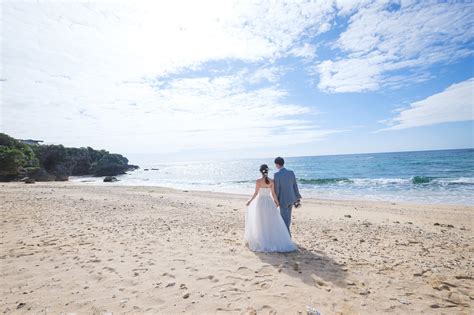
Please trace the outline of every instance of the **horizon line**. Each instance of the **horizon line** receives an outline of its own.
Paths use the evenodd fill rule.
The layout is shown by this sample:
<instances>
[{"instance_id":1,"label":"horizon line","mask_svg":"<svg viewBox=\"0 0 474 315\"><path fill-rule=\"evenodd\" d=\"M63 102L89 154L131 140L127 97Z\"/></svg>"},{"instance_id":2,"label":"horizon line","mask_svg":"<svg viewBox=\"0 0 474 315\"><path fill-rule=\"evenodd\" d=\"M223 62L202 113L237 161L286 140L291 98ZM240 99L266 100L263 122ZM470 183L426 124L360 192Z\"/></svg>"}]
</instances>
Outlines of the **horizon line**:
<instances>
[{"instance_id":1,"label":"horizon line","mask_svg":"<svg viewBox=\"0 0 474 315\"><path fill-rule=\"evenodd\" d=\"M368 152L354 153L328 154L314 155L291 156L284 157L284 159L303 158L318 157L339 156L358 155L379 154L402 153L428 152L433 151L447 151L470 150L474 150L474 147L467 147L463 148L443 149L431 149L417 150L395 151ZM222 158L220 159L200 159L184 161L172 161L171 159L167 161L161 160L152 163L180 163L178 164L185 163L214 162L215 161L228 161L232 158ZM273 159L276 157L255 157L251 158L250 157L237 159L240 160L245 160L268 159ZM145 155L148 153L127 153L133 155ZM160 154L158 153L151 153L154 154Z\"/></svg>"}]
</instances>

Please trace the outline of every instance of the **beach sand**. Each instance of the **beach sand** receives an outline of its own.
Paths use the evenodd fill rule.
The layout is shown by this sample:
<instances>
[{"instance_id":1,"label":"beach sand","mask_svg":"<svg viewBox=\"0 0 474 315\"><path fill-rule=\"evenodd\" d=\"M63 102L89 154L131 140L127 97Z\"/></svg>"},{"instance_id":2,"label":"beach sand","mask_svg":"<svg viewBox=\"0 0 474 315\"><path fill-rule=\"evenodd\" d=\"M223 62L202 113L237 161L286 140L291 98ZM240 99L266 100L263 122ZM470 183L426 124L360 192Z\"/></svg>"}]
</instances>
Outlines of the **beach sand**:
<instances>
[{"instance_id":1,"label":"beach sand","mask_svg":"<svg viewBox=\"0 0 474 315\"><path fill-rule=\"evenodd\" d=\"M416 314L473 314L473 296L474 207L427 205L361 201L303 200L303 208L293 210L292 235L299 248L298 252L283 254L255 253L247 249L242 242L246 196L217 193L185 191L154 187L96 186L69 182L31 183L0 183L1 235L1 292L0 311L4 313L113 313L280 314L306 314L306 307L310 306L324 314Z\"/></svg>"}]
</instances>

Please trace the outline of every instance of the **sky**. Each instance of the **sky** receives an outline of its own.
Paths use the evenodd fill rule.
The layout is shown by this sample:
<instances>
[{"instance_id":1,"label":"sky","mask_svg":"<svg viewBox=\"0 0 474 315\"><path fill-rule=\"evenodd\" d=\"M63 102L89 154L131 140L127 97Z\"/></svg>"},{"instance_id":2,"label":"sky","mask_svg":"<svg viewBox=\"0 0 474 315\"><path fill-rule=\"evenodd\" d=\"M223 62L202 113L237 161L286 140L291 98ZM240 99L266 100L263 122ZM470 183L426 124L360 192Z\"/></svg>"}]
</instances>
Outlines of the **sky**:
<instances>
[{"instance_id":1,"label":"sky","mask_svg":"<svg viewBox=\"0 0 474 315\"><path fill-rule=\"evenodd\" d=\"M298 156L463 148L474 148L474 31L474 1L346 1L326 1L6 1L1 1L0 28L1 53L0 74L0 131L21 139L39 139L48 143L79 147L88 146L130 156L154 155L158 160L203 160L282 156Z\"/></svg>"}]
</instances>

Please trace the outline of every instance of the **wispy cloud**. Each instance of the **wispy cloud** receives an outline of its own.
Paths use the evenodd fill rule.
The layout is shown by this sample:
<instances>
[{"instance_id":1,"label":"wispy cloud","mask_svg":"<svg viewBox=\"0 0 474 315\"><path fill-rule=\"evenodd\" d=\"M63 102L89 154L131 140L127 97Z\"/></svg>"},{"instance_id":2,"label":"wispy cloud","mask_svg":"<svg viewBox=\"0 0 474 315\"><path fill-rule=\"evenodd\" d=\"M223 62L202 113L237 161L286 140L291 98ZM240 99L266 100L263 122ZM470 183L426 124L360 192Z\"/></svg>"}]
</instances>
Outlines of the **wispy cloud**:
<instances>
[{"instance_id":1,"label":"wispy cloud","mask_svg":"<svg viewBox=\"0 0 474 315\"><path fill-rule=\"evenodd\" d=\"M405 84L429 79L430 75L418 75L430 66L439 63L449 63L473 54L473 50L466 45L474 39L471 22L474 18L474 11L471 3L452 3L412 2L379 1L372 3L362 3L360 9L350 17L348 27L334 43L333 48L340 51L339 58L324 60L315 67L320 78L318 89L333 93L374 91L384 87L399 87ZM353 9L342 6L347 14ZM415 74L408 72L417 70ZM404 73L399 71L409 71Z\"/></svg>"},{"instance_id":2,"label":"wispy cloud","mask_svg":"<svg viewBox=\"0 0 474 315\"><path fill-rule=\"evenodd\" d=\"M450 86L442 92L430 96L423 100L412 103L408 109L400 109L396 117L381 122L389 125L389 127L378 131L407 129L415 127L432 125L441 123L474 120L474 78L458 83L454 84Z\"/></svg>"},{"instance_id":3,"label":"wispy cloud","mask_svg":"<svg viewBox=\"0 0 474 315\"><path fill-rule=\"evenodd\" d=\"M316 57L316 49L317 49L316 45L312 45L308 43L305 43L300 46L297 46L291 49L290 52L293 56L300 57L307 59L310 59Z\"/></svg>"},{"instance_id":4,"label":"wispy cloud","mask_svg":"<svg viewBox=\"0 0 474 315\"><path fill-rule=\"evenodd\" d=\"M285 71L285 67L272 64L275 59L291 54L290 50L301 44L301 37L310 34L314 36L328 29L328 23L334 10L331 3L290 3L209 1L135 2L118 1L89 3L75 2L42 2L2 3L3 15L2 30L4 73L1 128L18 136L33 136L70 145L92 145L111 148L117 150L175 152L192 148L251 148L257 146L274 146L313 141L330 134L332 130L318 130L302 117L311 117L312 109L285 101L288 95L286 90L278 87L278 81ZM228 60L242 62L244 67L208 74L200 74L207 63ZM175 78L174 73L194 71L189 77ZM20 116L23 123L17 124Z\"/></svg>"},{"instance_id":5,"label":"wispy cloud","mask_svg":"<svg viewBox=\"0 0 474 315\"><path fill-rule=\"evenodd\" d=\"M313 68L319 78L318 89L327 92L350 92L373 91L385 87L400 87L409 82L420 82L434 78L429 67L437 63L448 64L473 53L465 47L473 38L468 26L473 10L465 10L465 5L429 5L419 2L400 5L395 2L363 1L262 1L178 1L169 2L143 1L84 2L50 1L2 2L1 40L2 54L0 85L2 90L0 129L17 137L37 137L47 141L77 146L88 145L124 152L151 152L174 153L213 149L250 152L256 148L279 148L316 142L347 129L336 121L337 128L330 128L330 109L326 108L324 114L318 114L318 91L311 83ZM359 125L356 119L347 125Z\"/></svg>"},{"instance_id":6,"label":"wispy cloud","mask_svg":"<svg viewBox=\"0 0 474 315\"><path fill-rule=\"evenodd\" d=\"M286 71L285 67L281 66L271 66L269 67L263 67L259 68L248 76L247 79L249 83L256 84L264 82L268 82L273 83L278 82L283 75Z\"/></svg>"},{"instance_id":7,"label":"wispy cloud","mask_svg":"<svg viewBox=\"0 0 474 315\"><path fill-rule=\"evenodd\" d=\"M317 114L310 108L285 102L287 94L285 90L270 86L253 89L247 87L246 72L235 75L176 79L167 82L159 88L153 90L153 96L148 104L141 106L141 110L149 107L149 115L144 116L140 121L133 120L135 133L139 135L143 135L156 146L166 151L178 151L184 149L243 149L251 147L270 148L274 147L315 141L340 130L321 130L307 119ZM146 126L154 125L155 139L146 137ZM156 107L154 103L161 104Z\"/></svg>"}]
</instances>

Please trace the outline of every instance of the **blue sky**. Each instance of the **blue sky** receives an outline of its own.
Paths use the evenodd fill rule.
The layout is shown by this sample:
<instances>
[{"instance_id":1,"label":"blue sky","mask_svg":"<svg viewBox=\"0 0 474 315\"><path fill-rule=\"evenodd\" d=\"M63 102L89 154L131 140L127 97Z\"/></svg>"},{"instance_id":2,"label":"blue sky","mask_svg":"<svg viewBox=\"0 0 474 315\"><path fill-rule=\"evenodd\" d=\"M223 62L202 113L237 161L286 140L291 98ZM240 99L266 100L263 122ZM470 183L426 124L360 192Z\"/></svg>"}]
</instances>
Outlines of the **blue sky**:
<instances>
[{"instance_id":1,"label":"blue sky","mask_svg":"<svg viewBox=\"0 0 474 315\"><path fill-rule=\"evenodd\" d=\"M1 38L2 42L0 130L18 138L33 138L71 146L90 146L128 155L153 154L164 160L183 160L244 157L292 156L460 148L473 147L474 68L473 37L474 4L460 1L367 1L269 2L178 1L157 3L152 1L120 2L7 2L2 2Z\"/></svg>"}]
</instances>

